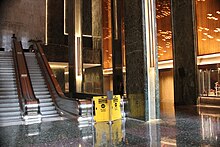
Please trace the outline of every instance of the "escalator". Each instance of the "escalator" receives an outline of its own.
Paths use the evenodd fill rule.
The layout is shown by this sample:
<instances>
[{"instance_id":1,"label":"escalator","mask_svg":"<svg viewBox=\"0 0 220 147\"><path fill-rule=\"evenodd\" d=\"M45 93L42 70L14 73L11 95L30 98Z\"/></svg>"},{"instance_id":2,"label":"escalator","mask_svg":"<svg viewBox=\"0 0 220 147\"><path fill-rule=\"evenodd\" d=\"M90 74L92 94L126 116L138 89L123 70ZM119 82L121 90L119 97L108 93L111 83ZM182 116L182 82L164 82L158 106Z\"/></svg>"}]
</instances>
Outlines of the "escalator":
<instances>
[{"instance_id":1,"label":"escalator","mask_svg":"<svg viewBox=\"0 0 220 147\"><path fill-rule=\"evenodd\" d=\"M80 100L76 98L69 98L64 95L59 85L54 76L46 58L43 52L41 45L37 43L35 45L35 52L24 52L22 48L22 44L14 37L13 42L14 48L13 46L12 52L0 52L0 127L2 123L19 122L22 124L28 124L39 123L43 120L47 118L53 118L61 120L64 117L73 118L77 119L79 123L84 124L92 121L92 106L91 101L87 100Z\"/></svg>"},{"instance_id":2,"label":"escalator","mask_svg":"<svg viewBox=\"0 0 220 147\"><path fill-rule=\"evenodd\" d=\"M9 121L19 122L23 119L21 119L21 114L18 97L16 81L16 77L13 59L12 52L7 52L1 51L0 54L0 123L6 123Z\"/></svg>"},{"instance_id":3,"label":"escalator","mask_svg":"<svg viewBox=\"0 0 220 147\"><path fill-rule=\"evenodd\" d=\"M54 106L55 104L56 109L59 113L60 114L64 114L78 119L78 122L82 124L86 123L91 122L92 118L92 104L90 100L85 99L69 98L64 95L52 71L48 63L48 61L45 55L42 47L40 43L38 43L34 42L34 47L35 53L27 53L28 55L32 54L32 58L29 59L33 60L34 56L36 58L34 62L36 63L37 62L42 72L41 73L42 77L44 77L45 81L47 84L49 93L50 93ZM32 73L31 72L29 68L30 74ZM35 74L31 75L32 77ZM40 73L37 74L40 75Z\"/></svg>"},{"instance_id":4,"label":"escalator","mask_svg":"<svg viewBox=\"0 0 220 147\"><path fill-rule=\"evenodd\" d=\"M45 80L39 65L37 60L36 57L35 53L27 52L26 51L25 56L26 60L28 69L30 76L31 81L34 93L37 99L39 99L39 102L40 112L42 116L42 118L49 117L59 117L59 115L55 108L54 104L53 102L49 91Z\"/></svg>"}]
</instances>

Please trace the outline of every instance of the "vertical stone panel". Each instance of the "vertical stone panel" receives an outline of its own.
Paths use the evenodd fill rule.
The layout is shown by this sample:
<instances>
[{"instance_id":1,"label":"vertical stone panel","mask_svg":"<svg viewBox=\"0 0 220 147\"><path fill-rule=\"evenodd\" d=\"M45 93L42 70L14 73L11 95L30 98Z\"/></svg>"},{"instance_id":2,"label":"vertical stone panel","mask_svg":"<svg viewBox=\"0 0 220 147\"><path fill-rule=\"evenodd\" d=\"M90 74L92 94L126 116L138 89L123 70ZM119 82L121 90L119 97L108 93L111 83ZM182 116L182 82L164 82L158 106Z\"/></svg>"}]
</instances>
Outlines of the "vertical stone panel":
<instances>
[{"instance_id":1,"label":"vertical stone panel","mask_svg":"<svg viewBox=\"0 0 220 147\"><path fill-rule=\"evenodd\" d=\"M173 54L174 58L174 103L178 105L189 105L196 104L197 94L197 68L196 57L195 28L194 5L194 1L188 0L179 0L177 1L172 1L171 9L172 11L173 38L174 50Z\"/></svg>"},{"instance_id":2,"label":"vertical stone panel","mask_svg":"<svg viewBox=\"0 0 220 147\"><path fill-rule=\"evenodd\" d=\"M145 48L144 45L145 40L144 39L144 13L142 0L128 0L130 1L125 0L125 19L124 17L125 23L125 35L126 57L126 84L127 94L129 102L130 112L130 117L145 120L145 106L148 104L145 104L145 98L147 94L147 88L146 90L147 85L146 78L147 73L146 72L146 61L144 53Z\"/></svg>"},{"instance_id":3,"label":"vertical stone panel","mask_svg":"<svg viewBox=\"0 0 220 147\"><path fill-rule=\"evenodd\" d=\"M137 0L133 1L125 1L125 36L126 58L126 68L127 94L129 102L130 108L130 117L141 119L147 121L151 119L157 119L160 117L159 94L159 89L158 66L157 64L158 60L157 56L156 37L156 14L155 1L153 0L146 1L142 0Z\"/></svg>"},{"instance_id":4,"label":"vertical stone panel","mask_svg":"<svg viewBox=\"0 0 220 147\"><path fill-rule=\"evenodd\" d=\"M48 44L58 44L67 45L67 39L65 35L64 34L64 0L48 0L48 14L47 18L48 22L47 21L48 25Z\"/></svg>"},{"instance_id":5,"label":"vertical stone panel","mask_svg":"<svg viewBox=\"0 0 220 147\"><path fill-rule=\"evenodd\" d=\"M113 92L115 95L122 94L123 90L122 86L123 82L123 75L122 54L122 44L121 39L122 41L121 34L121 30L122 24L121 26L122 14L122 0L111 0L111 7L112 27L112 44L113 68Z\"/></svg>"},{"instance_id":6,"label":"vertical stone panel","mask_svg":"<svg viewBox=\"0 0 220 147\"><path fill-rule=\"evenodd\" d=\"M82 0L82 34L85 35L92 35L92 0Z\"/></svg>"},{"instance_id":7,"label":"vertical stone panel","mask_svg":"<svg viewBox=\"0 0 220 147\"><path fill-rule=\"evenodd\" d=\"M92 0L92 36L101 37L102 33L102 15L101 0Z\"/></svg>"},{"instance_id":8,"label":"vertical stone panel","mask_svg":"<svg viewBox=\"0 0 220 147\"><path fill-rule=\"evenodd\" d=\"M76 81L75 64L75 0L69 0L68 3L69 4L68 11L69 16L68 23L68 29L69 33L68 38L68 44L69 48L68 52L69 66L69 91L70 97L74 97L73 96L76 92Z\"/></svg>"}]
</instances>

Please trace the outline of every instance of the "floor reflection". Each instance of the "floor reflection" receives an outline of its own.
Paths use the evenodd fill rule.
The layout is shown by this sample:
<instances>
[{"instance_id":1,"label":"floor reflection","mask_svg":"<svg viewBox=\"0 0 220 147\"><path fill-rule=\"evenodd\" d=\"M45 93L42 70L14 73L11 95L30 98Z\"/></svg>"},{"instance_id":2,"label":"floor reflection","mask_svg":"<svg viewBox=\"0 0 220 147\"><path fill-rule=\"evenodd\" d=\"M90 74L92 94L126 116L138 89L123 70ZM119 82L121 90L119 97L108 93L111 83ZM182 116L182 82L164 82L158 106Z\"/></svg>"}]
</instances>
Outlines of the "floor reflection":
<instances>
[{"instance_id":1,"label":"floor reflection","mask_svg":"<svg viewBox=\"0 0 220 147\"><path fill-rule=\"evenodd\" d=\"M156 147L160 146L164 147L185 146L199 146L203 147L208 146L220 146L220 119L219 110L211 110L198 109L194 107L177 107L174 114L173 111L169 113L161 111L161 120L158 120L147 122L140 121L129 118L114 121L111 125L107 122L101 122L90 125L79 126L75 120L67 120L48 122L44 122L40 124L28 125L29 126L19 125L0 127L0 142L1 146L41 146L47 146L88 147L92 146L103 147L110 147L108 146L116 147L125 146Z\"/></svg>"},{"instance_id":2,"label":"floor reflection","mask_svg":"<svg viewBox=\"0 0 220 147\"><path fill-rule=\"evenodd\" d=\"M201 117L202 127L202 138L204 141L205 142L209 142L209 141L213 142L217 142L220 143L220 113L219 115L220 109L210 108L200 108L199 106L198 111ZM204 146L206 145L204 142ZM216 113L217 112L219 113Z\"/></svg>"}]
</instances>

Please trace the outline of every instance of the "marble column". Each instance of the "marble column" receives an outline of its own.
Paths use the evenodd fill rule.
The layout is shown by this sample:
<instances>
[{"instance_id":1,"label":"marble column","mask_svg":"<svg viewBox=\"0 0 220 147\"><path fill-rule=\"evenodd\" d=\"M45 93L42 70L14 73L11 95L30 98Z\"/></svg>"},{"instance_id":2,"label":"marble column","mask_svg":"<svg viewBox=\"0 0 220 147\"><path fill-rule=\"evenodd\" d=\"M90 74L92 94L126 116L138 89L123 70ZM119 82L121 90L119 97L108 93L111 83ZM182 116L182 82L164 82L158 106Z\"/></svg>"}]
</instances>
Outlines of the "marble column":
<instances>
[{"instance_id":1,"label":"marble column","mask_svg":"<svg viewBox=\"0 0 220 147\"><path fill-rule=\"evenodd\" d=\"M196 35L195 37L196 32L195 27L196 29L195 22L195 5L194 1L188 0L174 0L176 1L172 1L171 8L172 13L173 43L174 77L174 103L177 105L192 105L196 104L197 96L198 96L197 91L197 77L196 46Z\"/></svg>"},{"instance_id":2,"label":"marble column","mask_svg":"<svg viewBox=\"0 0 220 147\"><path fill-rule=\"evenodd\" d=\"M155 1L153 0L146 1L142 0L125 0L125 37L126 59L126 85L128 101L130 110L129 117L135 118L147 121L151 119L158 119L160 114L159 113L159 89L158 74L157 61L156 34L156 30Z\"/></svg>"},{"instance_id":3,"label":"marble column","mask_svg":"<svg viewBox=\"0 0 220 147\"><path fill-rule=\"evenodd\" d=\"M92 0L82 0L82 35L90 35L91 37L92 33Z\"/></svg>"},{"instance_id":4,"label":"marble column","mask_svg":"<svg viewBox=\"0 0 220 147\"><path fill-rule=\"evenodd\" d=\"M76 81L75 64L75 0L69 0L68 3L69 4L68 7L68 32L69 30L68 37L68 50L69 68L69 93L70 97L74 97L73 96L76 92Z\"/></svg>"},{"instance_id":5,"label":"marble column","mask_svg":"<svg viewBox=\"0 0 220 147\"><path fill-rule=\"evenodd\" d=\"M122 51L121 32L121 26L122 28L121 19L122 15L121 14L122 9L123 11L122 4L123 0L111 0L111 10L112 28L112 53L113 61L112 59L113 65L113 94L115 95L122 94L122 90L123 90L122 86L123 82L123 76L122 55Z\"/></svg>"}]
</instances>

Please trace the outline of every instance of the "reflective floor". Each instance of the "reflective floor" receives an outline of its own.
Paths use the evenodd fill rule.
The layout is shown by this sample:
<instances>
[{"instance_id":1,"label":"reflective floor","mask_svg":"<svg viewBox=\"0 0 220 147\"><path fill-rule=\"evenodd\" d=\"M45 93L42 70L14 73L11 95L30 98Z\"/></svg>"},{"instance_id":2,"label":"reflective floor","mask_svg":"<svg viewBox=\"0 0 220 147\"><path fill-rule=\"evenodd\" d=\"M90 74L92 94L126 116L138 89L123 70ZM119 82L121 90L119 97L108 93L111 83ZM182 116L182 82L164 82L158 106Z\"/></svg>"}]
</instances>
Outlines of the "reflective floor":
<instances>
[{"instance_id":1,"label":"reflective floor","mask_svg":"<svg viewBox=\"0 0 220 147\"><path fill-rule=\"evenodd\" d=\"M97 123L93 126L85 127L80 128L75 120L64 120L48 122L44 122L40 124L26 125L17 125L0 127L0 147L17 146L33 147L37 146L44 147L42 146L65 147L78 147L101 146L99 147L119 146L146 147L150 146L154 147L161 146L166 147L183 146L220 147L220 109L198 108L194 106L190 107L178 107L175 109L171 107L162 106L161 120L146 122L139 121L128 118L124 120L120 120L114 121L112 125L105 123Z\"/></svg>"}]
</instances>

